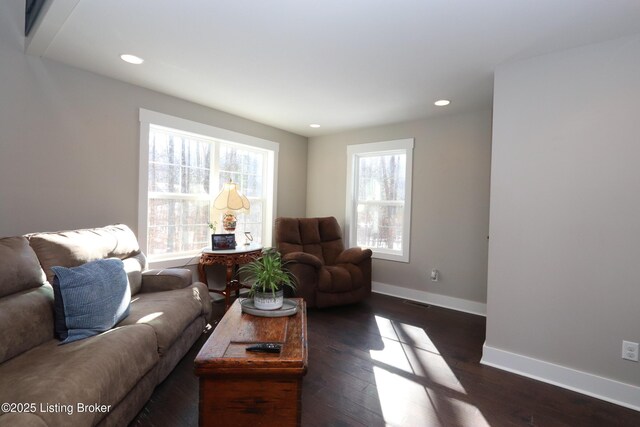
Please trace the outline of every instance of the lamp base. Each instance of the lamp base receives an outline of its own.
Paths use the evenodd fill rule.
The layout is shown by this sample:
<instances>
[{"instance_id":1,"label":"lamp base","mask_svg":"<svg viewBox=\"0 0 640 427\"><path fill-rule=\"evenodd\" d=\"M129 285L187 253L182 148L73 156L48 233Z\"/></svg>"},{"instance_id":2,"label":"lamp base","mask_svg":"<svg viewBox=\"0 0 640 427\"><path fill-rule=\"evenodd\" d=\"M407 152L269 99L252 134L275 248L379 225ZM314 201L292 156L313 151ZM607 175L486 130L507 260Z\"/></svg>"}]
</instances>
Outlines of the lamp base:
<instances>
[{"instance_id":1,"label":"lamp base","mask_svg":"<svg viewBox=\"0 0 640 427\"><path fill-rule=\"evenodd\" d=\"M224 230L228 233L232 233L235 231L237 224L237 220L235 215L229 212L228 212L224 214L223 219L223 226Z\"/></svg>"}]
</instances>

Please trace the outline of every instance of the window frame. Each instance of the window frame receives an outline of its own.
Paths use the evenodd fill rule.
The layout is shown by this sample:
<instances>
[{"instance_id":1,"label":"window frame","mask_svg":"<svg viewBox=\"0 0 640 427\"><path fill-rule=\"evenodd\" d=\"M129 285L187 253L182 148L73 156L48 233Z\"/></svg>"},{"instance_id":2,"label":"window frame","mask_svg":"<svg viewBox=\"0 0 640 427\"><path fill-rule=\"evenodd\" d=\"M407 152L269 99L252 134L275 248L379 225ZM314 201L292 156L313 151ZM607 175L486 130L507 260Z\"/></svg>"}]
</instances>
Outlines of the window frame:
<instances>
[{"instance_id":1,"label":"window frame","mask_svg":"<svg viewBox=\"0 0 640 427\"><path fill-rule=\"evenodd\" d=\"M408 263L410 258L411 214L412 186L412 173L414 138L403 139L351 145L347 145L347 180L345 226L345 242L348 248L352 244L357 245L357 203L370 203L366 201L359 201L354 197L358 194L357 187L359 180L357 162L360 157L401 153L406 155L405 176L405 190L402 232L402 250L398 251L376 248L371 248L374 258ZM370 204L382 204L397 205L401 203L396 201L371 201Z\"/></svg>"},{"instance_id":2,"label":"window frame","mask_svg":"<svg viewBox=\"0 0 640 427\"><path fill-rule=\"evenodd\" d=\"M275 210L272 209L272 218L268 218L267 209L270 209L273 202L269 200L269 196L272 191L269 175L271 171L270 165L271 163L269 151L260 149L265 166L262 172L262 180L266 186L265 194L261 197L249 196L246 190L242 190L242 187L239 187L250 202L251 206L255 206L254 202L259 200L263 207L262 212L263 237L262 247L270 246L272 241L273 225L267 227L268 224L273 224L275 217ZM219 164L220 158L220 150L222 144L233 147L235 146L241 149L247 149L244 147L259 148L250 145L221 140L222 139L216 138L215 155L213 161L214 165L211 170L211 182L219 188L221 188L223 183L218 179L221 172L235 173L230 171L222 171ZM247 225L247 216L237 217L238 229L240 224ZM222 223L220 221L217 226L222 227ZM239 185L240 181L233 180ZM250 175L242 172L241 175ZM243 241L245 237L241 237Z\"/></svg>"},{"instance_id":3,"label":"window frame","mask_svg":"<svg viewBox=\"0 0 640 427\"><path fill-rule=\"evenodd\" d=\"M279 144L275 142L229 130L149 110L140 108L139 113L140 129L138 215L138 240L142 251L147 254L148 223L148 203L149 191L148 187L149 159L149 140L151 125L176 131L183 134L192 134L196 137L215 140L225 144L245 146L266 150L267 154L267 161L265 167L265 176L271 179L266 179L267 193L263 208L264 222L263 246L269 246L273 239L273 223L277 215L277 195ZM165 268L197 264L199 252L192 255L184 255L158 260L151 259L149 263L151 268ZM218 164L217 154L219 147L216 143L214 159L214 164Z\"/></svg>"}]
</instances>

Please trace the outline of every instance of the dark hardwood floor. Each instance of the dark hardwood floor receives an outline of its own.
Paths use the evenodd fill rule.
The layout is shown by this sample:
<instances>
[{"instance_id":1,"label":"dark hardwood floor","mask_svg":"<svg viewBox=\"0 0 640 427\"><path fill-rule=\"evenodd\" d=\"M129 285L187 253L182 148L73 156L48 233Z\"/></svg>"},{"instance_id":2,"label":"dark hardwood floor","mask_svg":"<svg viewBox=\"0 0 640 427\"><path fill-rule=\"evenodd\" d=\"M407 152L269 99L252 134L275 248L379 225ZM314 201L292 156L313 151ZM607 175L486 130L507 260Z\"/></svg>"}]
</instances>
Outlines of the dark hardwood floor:
<instances>
[{"instance_id":1,"label":"dark hardwood floor","mask_svg":"<svg viewBox=\"0 0 640 427\"><path fill-rule=\"evenodd\" d=\"M308 309L309 368L303 384L302 425L306 427L347 426L596 426L640 427L640 413L574 392L479 364L485 333L485 318L431 306L425 306L386 296L374 294L368 301L352 306L320 310ZM204 336L198 341L173 372L155 391L152 398L130 426L198 426L198 381L193 372L193 361L200 347L208 337ZM223 305L214 303L214 319L219 320L223 313Z\"/></svg>"}]
</instances>

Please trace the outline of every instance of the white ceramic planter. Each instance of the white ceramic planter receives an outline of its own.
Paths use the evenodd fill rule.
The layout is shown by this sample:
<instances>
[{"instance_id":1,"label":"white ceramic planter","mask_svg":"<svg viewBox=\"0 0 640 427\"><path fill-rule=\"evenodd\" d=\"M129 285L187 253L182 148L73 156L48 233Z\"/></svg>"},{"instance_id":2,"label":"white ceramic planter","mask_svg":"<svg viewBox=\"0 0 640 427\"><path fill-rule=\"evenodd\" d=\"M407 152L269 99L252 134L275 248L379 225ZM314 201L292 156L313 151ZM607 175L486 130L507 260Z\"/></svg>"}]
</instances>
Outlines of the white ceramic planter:
<instances>
[{"instance_id":1,"label":"white ceramic planter","mask_svg":"<svg viewBox=\"0 0 640 427\"><path fill-rule=\"evenodd\" d=\"M274 293L270 292L263 293L261 292L255 292L253 299L254 307L261 310L275 310L280 309L283 305L284 298L283 295L283 290L280 290Z\"/></svg>"}]
</instances>

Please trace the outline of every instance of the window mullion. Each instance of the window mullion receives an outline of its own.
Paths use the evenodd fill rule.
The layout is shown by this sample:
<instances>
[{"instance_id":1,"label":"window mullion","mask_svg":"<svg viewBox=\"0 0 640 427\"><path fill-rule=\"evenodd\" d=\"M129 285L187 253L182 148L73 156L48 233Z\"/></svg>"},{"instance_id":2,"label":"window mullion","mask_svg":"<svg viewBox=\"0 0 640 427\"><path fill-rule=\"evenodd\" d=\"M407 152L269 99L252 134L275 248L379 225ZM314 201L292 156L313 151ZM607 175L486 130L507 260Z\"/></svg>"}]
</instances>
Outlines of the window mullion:
<instances>
[{"instance_id":1,"label":"window mullion","mask_svg":"<svg viewBox=\"0 0 640 427\"><path fill-rule=\"evenodd\" d=\"M179 200L191 200L195 201L204 200L208 200L209 196L205 194L174 193L148 192L148 198L151 199Z\"/></svg>"},{"instance_id":2,"label":"window mullion","mask_svg":"<svg viewBox=\"0 0 640 427\"><path fill-rule=\"evenodd\" d=\"M356 204L370 205L389 206L404 206L406 201L402 200L356 200Z\"/></svg>"}]
</instances>

